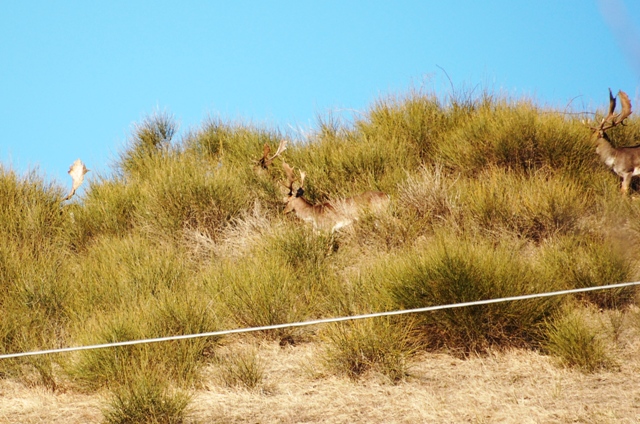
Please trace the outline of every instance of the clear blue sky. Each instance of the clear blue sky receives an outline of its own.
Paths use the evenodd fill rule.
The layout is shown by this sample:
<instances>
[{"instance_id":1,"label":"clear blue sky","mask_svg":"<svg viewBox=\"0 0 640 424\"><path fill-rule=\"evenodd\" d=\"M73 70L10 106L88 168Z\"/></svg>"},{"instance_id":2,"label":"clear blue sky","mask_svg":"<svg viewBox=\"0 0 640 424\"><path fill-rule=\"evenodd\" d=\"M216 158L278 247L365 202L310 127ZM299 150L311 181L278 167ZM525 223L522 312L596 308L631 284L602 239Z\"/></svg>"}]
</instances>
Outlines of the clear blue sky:
<instances>
[{"instance_id":1,"label":"clear blue sky","mask_svg":"<svg viewBox=\"0 0 640 424\"><path fill-rule=\"evenodd\" d=\"M0 12L0 162L20 172L37 167L40 173L66 187L71 184L66 169L77 158L104 175L135 124L156 110L172 112L180 124L180 134L199 126L208 116L285 130L314 128L317 116L367 110L376 99L420 87L446 95L450 84L440 67L447 71L456 88L477 86L516 97L532 96L544 104L561 107L577 96L580 107L604 107L608 88L626 90L640 111L640 0L529 0L377 1L373 0L211 1L62 1L27 1L3 2Z\"/></svg>"}]
</instances>

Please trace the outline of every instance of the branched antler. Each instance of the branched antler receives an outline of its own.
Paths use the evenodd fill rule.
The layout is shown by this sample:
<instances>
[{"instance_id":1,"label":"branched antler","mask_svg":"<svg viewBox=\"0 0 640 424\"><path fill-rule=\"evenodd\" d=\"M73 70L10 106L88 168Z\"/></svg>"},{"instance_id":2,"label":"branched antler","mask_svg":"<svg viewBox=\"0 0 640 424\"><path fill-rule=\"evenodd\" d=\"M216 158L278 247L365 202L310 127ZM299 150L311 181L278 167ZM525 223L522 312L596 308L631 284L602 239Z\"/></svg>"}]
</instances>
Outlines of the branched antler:
<instances>
[{"instance_id":1,"label":"branched antler","mask_svg":"<svg viewBox=\"0 0 640 424\"><path fill-rule=\"evenodd\" d=\"M292 167L285 162L283 160L282 165L284 170L287 177L287 184L285 185L289 190L289 194L290 196L293 192L293 184L296 180L293 167Z\"/></svg>"},{"instance_id":2,"label":"branched antler","mask_svg":"<svg viewBox=\"0 0 640 424\"><path fill-rule=\"evenodd\" d=\"M620 124L624 125L624 121L633 113L630 100L627 94L621 90L618 93L622 107L620 114L615 114L615 111L617 103L617 98L613 96L611 89L609 91L610 103L608 113L602 120L599 126L595 127L588 126L591 130L602 134L606 131Z\"/></svg>"},{"instance_id":3,"label":"branched antler","mask_svg":"<svg viewBox=\"0 0 640 424\"><path fill-rule=\"evenodd\" d=\"M272 163L274 159L282 154L286 149L286 145L288 141L286 139L282 139L279 144L278 148L273 156L269 157L269 154L271 150L269 145L265 142L263 149L263 156L256 162L260 167L267 170Z\"/></svg>"}]
</instances>

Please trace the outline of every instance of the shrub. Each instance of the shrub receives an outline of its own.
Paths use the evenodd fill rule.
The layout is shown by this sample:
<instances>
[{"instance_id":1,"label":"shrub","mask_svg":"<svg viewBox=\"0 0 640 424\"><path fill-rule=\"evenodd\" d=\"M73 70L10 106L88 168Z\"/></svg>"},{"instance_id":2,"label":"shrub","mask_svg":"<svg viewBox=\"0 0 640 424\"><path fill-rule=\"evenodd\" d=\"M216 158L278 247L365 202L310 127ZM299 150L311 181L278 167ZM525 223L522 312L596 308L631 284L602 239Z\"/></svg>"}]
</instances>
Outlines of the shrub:
<instances>
[{"instance_id":1,"label":"shrub","mask_svg":"<svg viewBox=\"0 0 640 424\"><path fill-rule=\"evenodd\" d=\"M86 193L82 206L76 205L67 205L68 214L73 214L74 224L72 228L73 242L77 250L87 246L91 242L102 236L118 236L123 237L131 232L135 227L136 210L140 205L140 188L139 184L128 183L123 179L116 177L109 179L105 177L99 177L92 181Z\"/></svg>"},{"instance_id":2,"label":"shrub","mask_svg":"<svg viewBox=\"0 0 640 424\"><path fill-rule=\"evenodd\" d=\"M195 338L167 342L142 344L103 349L83 351L68 371L88 388L96 389L114 382L121 383L125 382L131 369L160 369L165 377L170 378L174 383L184 387L198 381L200 368L214 347L217 340L210 338ZM194 294L173 294L165 293L158 295L159 299L128 306L126 311L109 314L102 313L85 323L77 337L86 344L99 344L142 339L201 333L215 331L219 328L206 300Z\"/></svg>"},{"instance_id":3,"label":"shrub","mask_svg":"<svg viewBox=\"0 0 640 424\"><path fill-rule=\"evenodd\" d=\"M478 178L460 185L463 221L466 228L479 229L489 234L495 234L499 236L502 231L513 235L538 242L544 239L560 234L570 234L577 231L581 216L588 212L590 204L582 188L569 178L545 172L538 172L532 175L517 174L498 169L494 169L484 173Z\"/></svg>"},{"instance_id":4,"label":"shrub","mask_svg":"<svg viewBox=\"0 0 640 424\"><path fill-rule=\"evenodd\" d=\"M449 130L453 120L453 113L435 95L422 93L418 91L412 91L405 96L401 97L390 97L379 100L372 106L365 118L357 121L356 126L357 130L364 135L366 139L383 140L392 145L399 144L405 149L410 148L408 152L414 155L406 157L407 167L412 168L417 164L419 159L429 159L443 136Z\"/></svg>"},{"instance_id":5,"label":"shrub","mask_svg":"<svg viewBox=\"0 0 640 424\"><path fill-rule=\"evenodd\" d=\"M583 134L576 122L566 120L558 114L545 114L529 100L510 102L507 98L497 99L485 96L484 100L478 102L472 113L462 120L445 135L439 144L435 156L447 166L469 175L483 169L497 167L514 171L531 171L548 168L553 169L561 169L569 175L574 175L584 172L584 168L593 166L594 162L592 151L588 144L588 135Z\"/></svg>"},{"instance_id":6,"label":"shrub","mask_svg":"<svg viewBox=\"0 0 640 424\"><path fill-rule=\"evenodd\" d=\"M460 191L457 185L460 177L447 173L440 164L431 167L423 166L416 175L410 175L407 179L398 189L398 201L399 209L407 216L405 220L413 218L432 223L436 221L442 224L450 224L458 218L459 209L461 205Z\"/></svg>"},{"instance_id":7,"label":"shrub","mask_svg":"<svg viewBox=\"0 0 640 424\"><path fill-rule=\"evenodd\" d=\"M156 159L169 151L173 137L178 129L173 116L165 112L163 113L156 113L144 119L142 123L138 124L134 127L133 135L129 138L127 147L120 155L118 166L125 176L142 176L147 172L153 169Z\"/></svg>"}]
</instances>

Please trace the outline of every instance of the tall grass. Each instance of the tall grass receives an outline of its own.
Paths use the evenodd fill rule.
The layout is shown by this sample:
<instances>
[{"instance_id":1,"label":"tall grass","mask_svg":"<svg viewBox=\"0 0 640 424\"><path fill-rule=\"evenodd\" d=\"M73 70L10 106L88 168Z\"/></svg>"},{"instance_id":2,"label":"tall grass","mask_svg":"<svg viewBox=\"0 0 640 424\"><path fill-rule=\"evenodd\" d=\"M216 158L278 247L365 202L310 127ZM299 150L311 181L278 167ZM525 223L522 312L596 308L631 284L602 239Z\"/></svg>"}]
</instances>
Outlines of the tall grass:
<instances>
[{"instance_id":1,"label":"tall grass","mask_svg":"<svg viewBox=\"0 0 640 424\"><path fill-rule=\"evenodd\" d=\"M34 350L64 344L67 340L67 327L74 313L73 290L68 284L71 267L68 262L71 256L66 247L70 237L70 221L62 202L62 190L52 184L47 184L33 171L21 176L10 170L0 166L0 277L0 304L3 316L0 325L0 352L10 353ZM0 375L21 375L27 370L21 365L34 366L43 384L55 388L55 382L51 373L51 357L34 360L0 362Z\"/></svg>"},{"instance_id":2,"label":"tall grass","mask_svg":"<svg viewBox=\"0 0 640 424\"><path fill-rule=\"evenodd\" d=\"M209 331L221 328L275 324L336 315L470 301L574 287L593 286L638 278L638 255L632 247L640 238L637 201L619 196L617 179L597 160L588 130L574 117L526 99L515 100L488 93L441 96L416 91L381 99L351 122L324 116L304 140L291 138L287 133L246 124L211 120L179 137L173 116L156 113L135 126L111 173L91 177L86 192L72 202L61 202L65 190L31 172L22 176L0 166L0 352L9 352ZM393 320L378 320L317 330L271 332L266 337L325 341L328 369L355 379L373 372L397 382L405 376L416 346L467 354L495 347L536 347L549 338L548 322L554 323L559 338L575 305L558 298L449 310L420 316L411 325ZM188 397L182 395L199 381L202 367L214 360L218 340L199 340L102 350L36 360L0 362L0 377L17 377L55 388L69 375L89 389L113 388L109 421L122 422L160 404L168 406L167 416L181 420ZM307 174L305 196L313 203L373 189L386 191L392 199L389 213L365 218L335 234L318 233L294 217L282 217L284 171L278 158L267 171L255 169L265 143L274 148L283 137L292 139L282 159ZM635 301L634 289L586 294L578 299L614 310ZM615 145L630 145L640 132L637 119L632 120L611 133ZM259 376L260 366L248 361L235 364L247 380Z\"/></svg>"}]
</instances>

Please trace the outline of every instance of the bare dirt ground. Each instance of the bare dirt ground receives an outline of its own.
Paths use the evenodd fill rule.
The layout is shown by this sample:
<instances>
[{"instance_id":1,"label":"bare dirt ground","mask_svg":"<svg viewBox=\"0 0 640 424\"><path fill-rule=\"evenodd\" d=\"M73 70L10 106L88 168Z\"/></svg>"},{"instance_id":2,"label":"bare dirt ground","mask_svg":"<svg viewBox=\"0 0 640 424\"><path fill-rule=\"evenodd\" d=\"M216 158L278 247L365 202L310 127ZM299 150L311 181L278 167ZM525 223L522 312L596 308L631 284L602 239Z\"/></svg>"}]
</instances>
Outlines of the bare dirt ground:
<instances>
[{"instance_id":1,"label":"bare dirt ground","mask_svg":"<svg viewBox=\"0 0 640 424\"><path fill-rule=\"evenodd\" d=\"M266 378L258 390L250 390L222 387L216 378L216 367L206 369L203 387L195 392L189 412L189 422L204 423L460 423L640 423L640 341L623 341L618 355L619 369L586 374L576 370L559 367L552 358L530 351L497 352L464 360L444 354L422 354L416 362L407 381L394 385L384 382L379 376L371 375L356 383L344 378L326 375L317 366L318 345L313 343L282 348L276 343L261 342L258 353L266 368ZM62 389L55 392L39 387L28 387L17 381L0 380L0 423L101 423L105 394L89 395Z\"/></svg>"}]
</instances>

